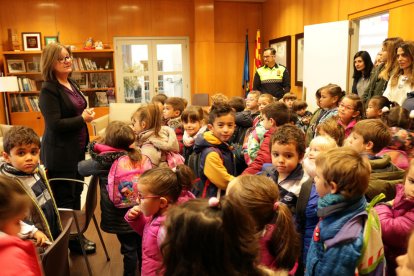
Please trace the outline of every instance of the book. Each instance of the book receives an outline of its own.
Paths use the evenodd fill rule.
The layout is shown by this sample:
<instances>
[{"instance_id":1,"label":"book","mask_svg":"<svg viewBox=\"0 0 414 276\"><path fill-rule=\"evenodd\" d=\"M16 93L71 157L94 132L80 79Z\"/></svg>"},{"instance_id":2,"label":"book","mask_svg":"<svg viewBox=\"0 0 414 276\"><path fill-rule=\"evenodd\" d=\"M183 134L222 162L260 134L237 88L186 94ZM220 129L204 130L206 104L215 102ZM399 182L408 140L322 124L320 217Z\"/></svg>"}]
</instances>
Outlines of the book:
<instances>
[{"instance_id":1,"label":"book","mask_svg":"<svg viewBox=\"0 0 414 276\"><path fill-rule=\"evenodd\" d=\"M33 112L34 110L31 103L29 97L27 96L22 97L24 98L25 104L27 106L27 110L30 112Z\"/></svg>"}]
</instances>

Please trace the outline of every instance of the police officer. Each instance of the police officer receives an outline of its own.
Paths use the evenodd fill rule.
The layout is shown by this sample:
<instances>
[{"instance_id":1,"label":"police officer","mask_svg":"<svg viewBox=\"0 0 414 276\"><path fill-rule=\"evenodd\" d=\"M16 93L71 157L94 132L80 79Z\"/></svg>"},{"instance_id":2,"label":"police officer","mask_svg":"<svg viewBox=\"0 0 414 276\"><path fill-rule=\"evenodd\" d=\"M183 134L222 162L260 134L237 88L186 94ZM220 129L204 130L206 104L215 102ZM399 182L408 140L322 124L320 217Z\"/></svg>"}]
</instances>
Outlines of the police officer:
<instances>
[{"instance_id":1,"label":"police officer","mask_svg":"<svg viewBox=\"0 0 414 276\"><path fill-rule=\"evenodd\" d=\"M286 67L280 64L277 64L275 59L276 51L274 48L265 48L263 56L264 62L264 66L258 68L255 74L253 85L253 90L258 90L264 93L268 93L274 96L278 100L282 98L285 93L290 92L290 76L288 71Z\"/></svg>"}]
</instances>

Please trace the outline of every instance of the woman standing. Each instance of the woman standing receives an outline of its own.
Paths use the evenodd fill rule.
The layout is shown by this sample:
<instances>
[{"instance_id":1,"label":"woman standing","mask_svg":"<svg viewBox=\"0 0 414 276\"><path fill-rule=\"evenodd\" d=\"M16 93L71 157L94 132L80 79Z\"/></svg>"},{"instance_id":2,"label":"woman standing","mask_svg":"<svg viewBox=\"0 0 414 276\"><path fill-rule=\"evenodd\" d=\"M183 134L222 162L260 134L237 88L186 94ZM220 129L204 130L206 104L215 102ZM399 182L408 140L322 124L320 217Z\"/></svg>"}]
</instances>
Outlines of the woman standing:
<instances>
[{"instance_id":1,"label":"woman standing","mask_svg":"<svg viewBox=\"0 0 414 276\"><path fill-rule=\"evenodd\" d=\"M370 56L368 52L364 51L358 51L354 56L354 67L353 80L352 93L356 94L361 97L363 96L364 92L368 86L369 82L370 75L373 68L373 64Z\"/></svg>"},{"instance_id":2,"label":"woman standing","mask_svg":"<svg viewBox=\"0 0 414 276\"><path fill-rule=\"evenodd\" d=\"M387 97L391 101L395 102L401 105L407 97L407 93L414 91L414 72L413 68L414 54L414 42L410 41L407 41L399 45L397 49L396 54L397 63L391 72L391 76L386 89L384 92L383 96Z\"/></svg>"},{"instance_id":3,"label":"woman standing","mask_svg":"<svg viewBox=\"0 0 414 276\"><path fill-rule=\"evenodd\" d=\"M70 178L84 180L78 173L77 166L79 161L84 160L85 156L86 146L89 141L89 135L86 123L93 120L95 115L92 109L87 109L87 102L74 81L68 78L72 71L72 56L70 50L59 44L50 44L43 49L41 57L41 72L44 80L40 94L39 101L39 106L45 121L45 130L42 137L41 156L41 160L48 172L48 178ZM57 181L50 184L58 207L65 208L69 208L79 210L81 205L80 196L83 189L83 185L77 182ZM89 251L94 251L90 248L84 247ZM75 251L81 250L78 245Z\"/></svg>"}]
</instances>

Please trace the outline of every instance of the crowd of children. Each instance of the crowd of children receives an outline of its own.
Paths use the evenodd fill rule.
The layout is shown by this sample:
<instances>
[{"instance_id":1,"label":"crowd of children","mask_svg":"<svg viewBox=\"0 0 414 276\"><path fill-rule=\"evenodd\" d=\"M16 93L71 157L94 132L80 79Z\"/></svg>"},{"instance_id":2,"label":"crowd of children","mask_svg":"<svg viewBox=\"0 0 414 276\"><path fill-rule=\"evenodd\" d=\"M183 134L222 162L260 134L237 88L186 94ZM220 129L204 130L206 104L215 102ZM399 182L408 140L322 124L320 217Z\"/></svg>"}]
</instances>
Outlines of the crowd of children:
<instances>
[{"instance_id":1,"label":"crowd of children","mask_svg":"<svg viewBox=\"0 0 414 276\"><path fill-rule=\"evenodd\" d=\"M414 228L414 164L412 160L414 143L410 113L400 105L403 95L392 88L401 76L406 76L409 83L414 81L407 70L398 71L388 63L388 93L399 100L399 105L378 93L346 94L337 84L327 84L316 92L317 110L313 113L307 111L307 103L299 100L294 93L286 93L278 102L269 94L252 91L245 98L237 97L228 98L222 94L213 95L209 111L197 106L187 106L186 99L156 95L149 104L141 106L132 114L130 123L116 121L109 124L104 135L87 146L90 159L78 163L78 172L84 176L99 175L102 230L116 235L120 243L125 275L135 275L138 269L145 275L350 275L365 274L364 261L367 257L375 260L368 265L368 270L384 275L413 271L414 237L409 238ZM13 260L25 248L21 267L29 266L35 276L41 274L34 248L26 239L33 239L39 252L58 237L62 229L58 210L45 173L39 163L41 141L31 128L15 126L4 137L3 162L0 166L0 256ZM373 227L372 220L381 225L376 246L382 250L374 254L367 249L374 240L366 237ZM396 58L406 60L411 43L398 47ZM382 193L384 199L373 209L369 202L376 202ZM385 75L374 70L378 79ZM373 89L373 84L367 83L367 89Z\"/></svg>"}]
</instances>

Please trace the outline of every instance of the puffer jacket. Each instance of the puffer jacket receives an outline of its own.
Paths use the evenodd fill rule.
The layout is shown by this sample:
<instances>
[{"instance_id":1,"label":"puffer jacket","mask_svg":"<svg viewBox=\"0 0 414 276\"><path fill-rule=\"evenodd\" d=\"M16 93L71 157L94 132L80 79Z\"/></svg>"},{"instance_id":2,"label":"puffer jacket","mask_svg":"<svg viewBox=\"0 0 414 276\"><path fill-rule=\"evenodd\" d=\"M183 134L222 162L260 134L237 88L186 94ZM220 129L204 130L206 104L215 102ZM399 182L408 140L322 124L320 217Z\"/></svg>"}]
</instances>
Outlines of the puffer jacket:
<instances>
[{"instance_id":1,"label":"puffer jacket","mask_svg":"<svg viewBox=\"0 0 414 276\"><path fill-rule=\"evenodd\" d=\"M102 230L109 233L119 234L134 233L133 229L125 222L124 217L125 214L130 208L116 208L110 199L107 191L108 175L111 166L116 159L126 154L126 152L121 150L112 148L95 142L89 144L88 149L91 159L86 160L79 162L78 167L79 173L84 176L95 175L99 176L100 193L101 223L100 225Z\"/></svg>"},{"instance_id":2,"label":"puffer jacket","mask_svg":"<svg viewBox=\"0 0 414 276\"><path fill-rule=\"evenodd\" d=\"M162 126L158 136L155 135L153 129L146 130L138 134L136 144L140 149L142 154L148 157L154 167L163 166L168 166L166 159L165 152L169 151L179 153L179 144L174 130L167 126Z\"/></svg>"},{"instance_id":3,"label":"puffer jacket","mask_svg":"<svg viewBox=\"0 0 414 276\"><path fill-rule=\"evenodd\" d=\"M392 206L384 204L380 204L375 207L380 219L382 232L382 237L384 245L384 250L387 261L387 266L390 271L395 271L396 265L395 259L397 256L405 254L407 250L407 243L409 235L414 228L414 199L406 198L404 191L404 185L398 184L396 187L396 196Z\"/></svg>"}]
</instances>

